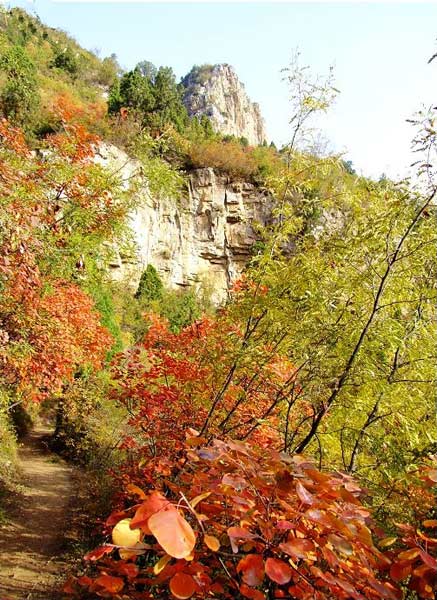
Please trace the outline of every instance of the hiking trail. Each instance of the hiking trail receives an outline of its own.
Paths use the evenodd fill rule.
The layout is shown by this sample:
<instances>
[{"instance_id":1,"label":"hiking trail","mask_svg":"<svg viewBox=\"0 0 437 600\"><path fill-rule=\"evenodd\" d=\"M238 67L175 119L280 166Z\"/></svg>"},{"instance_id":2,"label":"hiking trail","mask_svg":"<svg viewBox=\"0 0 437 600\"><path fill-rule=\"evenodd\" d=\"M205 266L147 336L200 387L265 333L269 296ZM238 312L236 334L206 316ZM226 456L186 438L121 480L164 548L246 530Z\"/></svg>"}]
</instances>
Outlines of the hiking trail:
<instances>
[{"instance_id":1,"label":"hiking trail","mask_svg":"<svg viewBox=\"0 0 437 600\"><path fill-rule=\"evenodd\" d=\"M22 475L23 493L17 496L16 505L12 507L6 523L0 525L0 600L54 600L63 596L57 591L65 579L67 564L62 555L65 531L68 527L68 510L74 494L71 468L55 454L48 450L45 439L51 432L39 426L26 436L19 450L19 464Z\"/></svg>"}]
</instances>

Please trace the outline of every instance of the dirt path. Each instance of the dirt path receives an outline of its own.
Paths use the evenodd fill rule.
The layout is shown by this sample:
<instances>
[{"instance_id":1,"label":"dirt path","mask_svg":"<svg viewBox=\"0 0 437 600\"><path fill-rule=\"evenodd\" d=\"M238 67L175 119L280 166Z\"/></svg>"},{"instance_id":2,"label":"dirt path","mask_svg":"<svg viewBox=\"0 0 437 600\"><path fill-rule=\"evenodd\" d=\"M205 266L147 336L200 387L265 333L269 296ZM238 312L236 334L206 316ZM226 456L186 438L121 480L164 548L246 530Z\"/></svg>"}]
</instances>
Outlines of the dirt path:
<instances>
[{"instance_id":1,"label":"dirt path","mask_svg":"<svg viewBox=\"0 0 437 600\"><path fill-rule=\"evenodd\" d=\"M12 511L11 518L6 525L0 526L0 600L51 600L62 596L55 592L64 577L66 566L62 559L62 547L65 529L68 524L68 506L74 493L70 468L55 455L47 450L43 437L50 432L39 427L27 436L19 453L20 465L23 475L23 497L17 499L17 504Z\"/></svg>"}]
</instances>

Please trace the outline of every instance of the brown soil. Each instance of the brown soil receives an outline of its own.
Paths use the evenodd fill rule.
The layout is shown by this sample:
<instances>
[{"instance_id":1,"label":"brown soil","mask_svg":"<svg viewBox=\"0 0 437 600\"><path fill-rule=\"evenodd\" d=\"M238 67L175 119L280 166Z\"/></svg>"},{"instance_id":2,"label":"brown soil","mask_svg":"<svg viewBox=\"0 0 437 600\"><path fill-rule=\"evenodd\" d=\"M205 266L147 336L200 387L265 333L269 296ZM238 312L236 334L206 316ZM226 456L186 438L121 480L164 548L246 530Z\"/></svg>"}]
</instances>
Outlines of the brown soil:
<instances>
[{"instance_id":1,"label":"brown soil","mask_svg":"<svg viewBox=\"0 0 437 600\"><path fill-rule=\"evenodd\" d=\"M11 509L7 523L0 527L0 600L53 600L63 597L58 590L65 577L67 565L62 555L64 541L69 519L69 507L74 493L71 469L60 459L48 450L45 439L49 432L41 428L37 428L26 437L19 452L20 467L23 475L23 493L10 498Z\"/></svg>"}]
</instances>

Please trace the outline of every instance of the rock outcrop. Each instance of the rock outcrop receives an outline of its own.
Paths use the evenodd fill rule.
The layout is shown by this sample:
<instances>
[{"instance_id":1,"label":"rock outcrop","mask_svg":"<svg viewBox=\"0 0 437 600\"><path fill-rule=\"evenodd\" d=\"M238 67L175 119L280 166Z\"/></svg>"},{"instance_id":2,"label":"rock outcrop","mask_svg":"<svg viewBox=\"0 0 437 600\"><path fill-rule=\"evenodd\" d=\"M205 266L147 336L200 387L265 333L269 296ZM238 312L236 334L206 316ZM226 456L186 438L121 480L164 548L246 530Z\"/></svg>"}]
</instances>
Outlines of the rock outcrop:
<instances>
[{"instance_id":1,"label":"rock outcrop","mask_svg":"<svg viewBox=\"0 0 437 600\"><path fill-rule=\"evenodd\" d=\"M239 277L252 254L253 246L257 239L256 223L265 224L270 221L272 212L272 199L269 195L250 183L242 181L230 181L228 177L215 173L212 168L195 169L190 173L188 190L178 199L150 197L145 179L140 180L138 209L131 215L130 226L133 234L135 250L131 255L116 250L111 265L113 278L128 281L132 289L136 289L141 274L148 264L153 264L167 285L172 288L206 285L214 303L219 303L225 299L230 285ZM130 181L140 170L140 164L128 158L124 152L112 146L102 145L99 152L99 162L119 172L123 180Z\"/></svg>"},{"instance_id":2,"label":"rock outcrop","mask_svg":"<svg viewBox=\"0 0 437 600\"><path fill-rule=\"evenodd\" d=\"M239 80L232 66L225 64L217 65L204 65L200 67L193 67L192 71L181 81L185 88L184 103L190 115L200 117L204 115L208 116L214 129L221 133L241 137L245 137L250 145L258 145L267 140L264 121L261 115L259 105L251 102L246 93L244 86Z\"/></svg>"}]
</instances>

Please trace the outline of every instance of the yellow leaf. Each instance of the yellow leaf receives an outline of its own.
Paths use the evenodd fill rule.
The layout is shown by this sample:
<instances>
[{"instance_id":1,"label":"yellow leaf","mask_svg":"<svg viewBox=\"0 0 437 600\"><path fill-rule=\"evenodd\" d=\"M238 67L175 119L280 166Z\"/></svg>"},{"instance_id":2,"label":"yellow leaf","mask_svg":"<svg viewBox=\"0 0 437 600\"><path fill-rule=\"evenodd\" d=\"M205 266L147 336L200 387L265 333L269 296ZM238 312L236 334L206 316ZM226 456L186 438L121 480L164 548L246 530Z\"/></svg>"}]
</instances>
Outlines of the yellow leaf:
<instances>
[{"instance_id":1,"label":"yellow leaf","mask_svg":"<svg viewBox=\"0 0 437 600\"><path fill-rule=\"evenodd\" d=\"M214 536L209 535L205 535L204 538L205 543L209 549L215 552L220 548L220 541Z\"/></svg>"},{"instance_id":2,"label":"yellow leaf","mask_svg":"<svg viewBox=\"0 0 437 600\"><path fill-rule=\"evenodd\" d=\"M194 508L197 504L211 495L211 492L206 492L197 496L192 500L190 502L191 507Z\"/></svg>"},{"instance_id":3,"label":"yellow leaf","mask_svg":"<svg viewBox=\"0 0 437 600\"><path fill-rule=\"evenodd\" d=\"M130 527L131 519L127 518L118 522L113 529L112 534L112 540L114 545L121 546L134 546L137 542L141 541L141 531L138 529L131 530Z\"/></svg>"},{"instance_id":4,"label":"yellow leaf","mask_svg":"<svg viewBox=\"0 0 437 600\"><path fill-rule=\"evenodd\" d=\"M379 543L380 546L385 548L386 547L393 545L396 542L397 538L398 537L389 537L382 539Z\"/></svg>"},{"instance_id":5,"label":"yellow leaf","mask_svg":"<svg viewBox=\"0 0 437 600\"><path fill-rule=\"evenodd\" d=\"M157 575L163 570L170 561L172 557L167 554L166 554L160 558L158 562L154 565L153 570L154 574Z\"/></svg>"}]
</instances>

